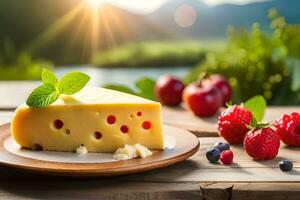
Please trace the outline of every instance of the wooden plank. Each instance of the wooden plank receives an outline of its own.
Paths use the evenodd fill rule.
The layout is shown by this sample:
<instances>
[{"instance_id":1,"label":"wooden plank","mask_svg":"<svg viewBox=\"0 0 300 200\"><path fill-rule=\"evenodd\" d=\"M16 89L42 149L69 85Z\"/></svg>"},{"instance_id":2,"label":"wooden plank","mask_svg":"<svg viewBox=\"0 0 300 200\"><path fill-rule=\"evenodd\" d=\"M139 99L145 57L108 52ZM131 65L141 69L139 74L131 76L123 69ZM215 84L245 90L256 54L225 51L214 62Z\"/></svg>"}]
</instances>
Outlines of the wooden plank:
<instances>
[{"instance_id":1,"label":"wooden plank","mask_svg":"<svg viewBox=\"0 0 300 200\"><path fill-rule=\"evenodd\" d=\"M203 194L203 199L210 200L228 199L237 200L246 200L266 199L272 197L273 200L280 200L284 199L293 200L299 199L300 191L300 183L292 183L294 184L286 183L267 183L269 182L263 183L234 183L236 182L220 183L215 182L211 183L203 183L199 185Z\"/></svg>"},{"instance_id":2,"label":"wooden plank","mask_svg":"<svg viewBox=\"0 0 300 200\"><path fill-rule=\"evenodd\" d=\"M219 113L218 113L212 117L206 118L201 118L197 117L190 112L186 111L183 107L169 108L171 107L163 107L163 113L162 111L164 123L170 125L185 129L190 131L199 137L214 137L218 136L217 124L217 120ZM268 122L272 122L283 114L285 113L298 112L300 113L300 107L268 107L265 112L264 121Z\"/></svg>"},{"instance_id":3,"label":"wooden plank","mask_svg":"<svg viewBox=\"0 0 300 200\"><path fill-rule=\"evenodd\" d=\"M201 199L201 193L198 184L173 183L169 184L159 183L135 182L126 182L110 180L62 180L58 178L57 180L47 181L32 181L30 180L18 182L14 181L0 181L0 199L77 199Z\"/></svg>"},{"instance_id":4,"label":"wooden plank","mask_svg":"<svg viewBox=\"0 0 300 200\"><path fill-rule=\"evenodd\" d=\"M40 82L38 81L0 81L0 110L12 110L16 108L19 105L25 102L26 99L30 92L40 84Z\"/></svg>"},{"instance_id":5,"label":"wooden plank","mask_svg":"<svg viewBox=\"0 0 300 200\"><path fill-rule=\"evenodd\" d=\"M6 123L10 122L12 117L14 113L15 112L9 111L0 111L0 125Z\"/></svg>"},{"instance_id":6,"label":"wooden plank","mask_svg":"<svg viewBox=\"0 0 300 200\"><path fill-rule=\"evenodd\" d=\"M219 113L212 117L208 118L200 118L195 116L190 112L186 111L183 107L169 108L171 107L163 107L162 113L163 119L165 124L174 126L188 130L192 132L199 137L212 137L218 136L217 125L217 118ZM13 110L19 105L25 102L28 95L39 83L38 81L0 81L0 110ZM300 112L300 107L269 107L267 108L264 120L270 122L274 121L278 117L282 115L283 113Z\"/></svg>"},{"instance_id":7,"label":"wooden plank","mask_svg":"<svg viewBox=\"0 0 300 200\"><path fill-rule=\"evenodd\" d=\"M279 154L276 159L267 161L254 161L243 151L241 146L233 146L231 147L235 155L234 164L229 166L218 164L212 164L207 161L205 157L205 152L207 148L211 146L216 142L222 140L219 138L208 137L206 138L200 138L201 147L198 153L187 160L169 167L142 173L119 177L116 180L128 181L149 182L163 182L167 183L178 182L231 182L288 182L292 183L296 182L300 182L300 165L299 148L294 148L292 149L282 146ZM291 159L294 163L294 170L286 173L282 172L277 166L277 163L282 159ZM0 180L20 179L24 178L18 173L5 173L10 169L6 169L6 171L0 171Z\"/></svg>"},{"instance_id":8,"label":"wooden plank","mask_svg":"<svg viewBox=\"0 0 300 200\"><path fill-rule=\"evenodd\" d=\"M212 146L215 142L222 141L222 138L208 137L199 138L200 142L200 148L199 152L189 159L183 162L164 169L149 172L145 174L136 174L126 178L137 181L141 180L171 182L210 182L208 181L217 182L223 181L232 182L232 181L239 182L288 182L300 182L300 159L299 154L300 148L287 148L286 146L282 145L277 158L273 160L261 161L254 161L246 154L241 146L231 146L235 156L233 165L227 166L220 164L212 164L207 161L205 155L206 149ZM293 161L294 165L294 170L286 173L282 172L278 167L278 162L283 159L289 159Z\"/></svg>"}]
</instances>

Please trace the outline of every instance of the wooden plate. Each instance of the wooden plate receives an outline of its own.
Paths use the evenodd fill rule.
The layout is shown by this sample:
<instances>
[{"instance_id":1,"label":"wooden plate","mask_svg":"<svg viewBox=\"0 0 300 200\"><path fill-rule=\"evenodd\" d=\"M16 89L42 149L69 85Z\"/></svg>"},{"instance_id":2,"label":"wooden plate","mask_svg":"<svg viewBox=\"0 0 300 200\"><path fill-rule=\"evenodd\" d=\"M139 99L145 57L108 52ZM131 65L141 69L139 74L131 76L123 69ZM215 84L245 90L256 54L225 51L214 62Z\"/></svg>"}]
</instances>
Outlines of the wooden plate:
<instances>
[{"instance_id":1,"label":"wooden plate","mask_svg":"<svg viewBox=\"0 0 300 200\"><path fill-rule=\"evenodd\" d=\"M153 155L147 158L142 158L123 161L119 161L102 163L72 163L52 162L33 159L24 157L11 153L4 148L3 144L6 138L10 137L10 124L7 124L0 126L0 164L15 168L26 170L33 172L51 175L70 176L76 176L80 177L91 176L114 176L141 172L164 167L171 165L184 160L196 153L199 148L199 142L198 138L189 132L181 129L170 126L164 126L165 132L175 138L176 142L175 148L162 151L153 151Z\"/></svg>"}]
</instances>

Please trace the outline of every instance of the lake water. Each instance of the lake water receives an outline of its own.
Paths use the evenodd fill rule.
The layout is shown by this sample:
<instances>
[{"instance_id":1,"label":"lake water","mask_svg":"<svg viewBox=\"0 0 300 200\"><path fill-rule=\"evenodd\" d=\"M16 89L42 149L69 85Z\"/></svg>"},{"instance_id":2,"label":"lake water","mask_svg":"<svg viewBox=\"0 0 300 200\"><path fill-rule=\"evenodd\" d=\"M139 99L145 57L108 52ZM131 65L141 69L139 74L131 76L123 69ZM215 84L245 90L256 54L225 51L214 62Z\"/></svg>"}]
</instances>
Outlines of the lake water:
<instances>
[{"instance_id":1,"label":"lake water","mask_svg":"<svg viewBox=\"0 0 300 200\"><path fill-rule=\"evenodd\" d=\"M141 77L146 76L151 78L156 79L161 75L166 74L171 74L180 77L184 76L190 68L188 67L172 67L150 68L115 68L111 69L105 68L97 68L86 66L81 66L77 67L60 67L54 68L54 72L60 77L64 74L71 71L80 71L88 74L91 78L89 85L100 86L107 83L113 83L122 84L133 87L135 81Z\"/></svg>"}]
</instances>

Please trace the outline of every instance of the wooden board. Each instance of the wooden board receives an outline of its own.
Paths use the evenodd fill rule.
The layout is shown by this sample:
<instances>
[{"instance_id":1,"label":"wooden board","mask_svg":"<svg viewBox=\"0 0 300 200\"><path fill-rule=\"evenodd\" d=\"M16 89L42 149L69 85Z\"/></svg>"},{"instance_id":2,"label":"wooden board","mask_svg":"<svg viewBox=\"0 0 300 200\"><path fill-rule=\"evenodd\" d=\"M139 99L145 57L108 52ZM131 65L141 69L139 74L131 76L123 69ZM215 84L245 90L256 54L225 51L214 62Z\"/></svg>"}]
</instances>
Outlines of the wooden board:
<instances>
[{"instance_id":1,"label":"wooden board","mask_svg":"<svg viewBox=\"0 0 300 200\"><path fill-rule=\"evenodd\" d=\"M12 111L0 111L0 125L2 125L2 124L10 122L13 116L14 112Z\"/></svg>"},{"instance_id":2,"label":"wooden board","mask_svg":"<svg viewBox=\"0 0 300 200\"><path fill-rule=\"evenodd\" d=\"M217 124L217 120L219 113L218 113L212 117L205 118L201 118L194 115L182 107L167 107L163 106L163 112L162 112L164 123L169 125L174 126L185 129L193 133L199 137L214 137L218 136ZM269 122L274 122L274 120L280 116L285 113L298 112L300 113L300 107L268 107L265 112L264 121Z\"/></svg>"},{"instance_id":3,"label":"wooden board","mask_svg":"<svg viewBox=\"0 0 300 200\"><path fill-rule=\"evenodd\" d=\"M27 97L33 89L37 87L40 83L39 81L0 81L0 110L13 110L18 106L24 103L25 102Z\"/></svg>"},{"instance_id":4,"label":"wooden board","mask_svg":"<svg viewBox=\"0 0 300 200\"><path fill-rule=\"evenodd\" d=\"M49 174L49 175L72 176L112 176L136 173L164 167L184 160L191 156L198 151L199 145L198 139L192 134L184 130L168 126L164 126L165 134L172 136L176 141L176 146L172 149L166 149L163 151L153 150L153 155L147 158L143 158L112 162L100 163L70 163L50 162L22 157L7 151L3 146L5 139L10 136L10 124L5 124L0 127L0 164L20 169L29 170L33 172Z\"/></svg>"},{"instance_id":5,"label":"wooden board","mask_svg":"<svg viewBox=\"0 0 300 200\"><path fill-rule=\"evenodd\" d=\"M179 163L168 167L152 171L128 175L117 178L116 180L135 182L151 182L180 183L197 183L226 182L249 182L253 183L257 182L282 183L300 183L300 158L299 156L300 148L287 148L286 146L282 145L277 158L273 160L263 161L253 161L243 150L242 146L232 146L231 148L235 156L233 165L227 166L220 164L212 164L207 161L205 155L206 149L212 146L215 142L222 141L222 138L208 137L199 138L201 145L199 150L196 154L185 161ZM32 179L39 179L39 176L33 176L32 174L28 174L28 176L17 176L14 170L7 169L0 174L0 180L8 180L14 177L20 180L31 178ZM278 162L283 159L289 159L293 161L294 165L294 170L290 172L282 172L278 167ZM6 173L10 171L12 173Z\"/></svg>"},{"instance_id":6,"label":"wooden board","mask_svg":"<svg viewBox=\"0 0 300 200\"><path fill-rule=\"evenodd\" d=\"M222 139L214 137L204 137L200 138L201 146L197 154L183 162L164 168L137 174L126 175L118 177L111 177L108 179L77 179L62 177L57 177L34 174L5 167L0 167L0 199L6 199L42 198L50 199L58 196L64 199L155 199L202 199L202 194L207 199L213 200L226 199L224 193L231 195L232 199L265 199L269 198L278 199L299 199L300 191L300 167L299 148L287 148L282 144L279 156L276 160L256 162L250 159L240 146L233 146L232 149L235 154L235 164L231 166L217 165L208 163L205 157L205 153L206 149ZM281 172L277 166L277 162L285 158L293 160L295 168L292 172Z\"/></svg>"},{"instance_id":7,"label":"wooden board","mask_svg":"<svg viewBox=\"0 0 300 200\"><path fill-rule=\"evenodd\" d=\"M231 148L234 153L234 164L228 166L220 164L212 164L208 162L205 156L206 150L214 145L214 143L225 140L218 137L204 137L199 138L201 145L199 151L194 156L183 162L158 171L145 173L146 174L136 174L126 178L126 180L138 181L145 180L149 181L174 182L274 182L289 182L291 183L300 182L300 155L299 157L300 148L289 148L284 145L281 146L278 156L274 160L260 161L253 161L246 153L241 145L231 146ZM294 165L294 170L286 173L281 171L278 167L278 162L284 159L289 159L293 161Z\"/></svg>"},{"instance_id":8,"label":"wooden board","mask_svg":"<svg viewBox=\"0 0 300 200\"><path fill-rule=\"evenodd\" d=\"M212 117L208 118L201 118L194 116L191 112L187 111L182 107L177 107L173 108L167 107L163 107L163 112L162 112L164 123L169 125L174 126L188 130L200 137L212 137L218 136L217 125L217 118L219 113ZM33 89L39 85L39 81L0 81L0 110L14 110L16 107L25 102L28 95ZM270 122L274 121L278 117L282 115L283 113L300 112L300 107L268 107L266 111L264 120Z\"/></svg>"}]
</instances>

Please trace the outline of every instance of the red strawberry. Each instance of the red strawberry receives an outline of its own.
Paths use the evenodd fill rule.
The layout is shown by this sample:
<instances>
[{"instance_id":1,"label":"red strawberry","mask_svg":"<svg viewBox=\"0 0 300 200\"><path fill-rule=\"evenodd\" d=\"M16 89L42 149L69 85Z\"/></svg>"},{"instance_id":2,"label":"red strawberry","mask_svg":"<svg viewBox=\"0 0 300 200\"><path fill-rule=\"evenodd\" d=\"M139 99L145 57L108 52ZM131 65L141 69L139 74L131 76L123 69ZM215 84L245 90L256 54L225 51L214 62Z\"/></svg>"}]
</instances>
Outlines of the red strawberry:
<instances>
[{"instance_id":1,"label":"red strawberry","mask_svg":"<svg viewBox=\"0 0 300 200\"><path fill-rule=\"evenodd\" d=\"M291 114L290 115L286 114L276 120L274 125L276 128L277 133L280 135L281 139L286 145L293 146L300 146L300 114L295 112Z\"/></svg>"},{"instance_id":2,"label":"red strawberry","mask_svg":"<svg viewBox=\"0 0 300 200\"><path fill-rule=\"evenodd\" d=\"M249 125L252 118L252 113L246 109L241 106L235 105L233 105L222 112L218 119L218 126L219 134L226 140L231 144L242 144L243 142L244 137L248 130L247 125Z\"/></svg>"},{"instance_id":3,"label":"red strawberry","mask_svg":"<svg viewBox=\"0 0 300 200\"><path fill-rule=\"evenodd\" d=\"M246 135L244 141L244 148L249 155L255 160L266 160L275 158L277 156L280 144L280 138L278 134L271 128L270 127L262 126L264 128L255 128L249 131Z\"/></svg>"},{"instance_id":4,"label":"red strawberry","mask_svg":"<svg viewBox=\"0 0 300 200\"><path fill-rule=\"evenodd\" d=\"M220 160L224 165L228 165L232 164L234 155L233 156L233 152L230 150L227 150L223 151L220 155Z\"/></svg>"}]
</instances>

